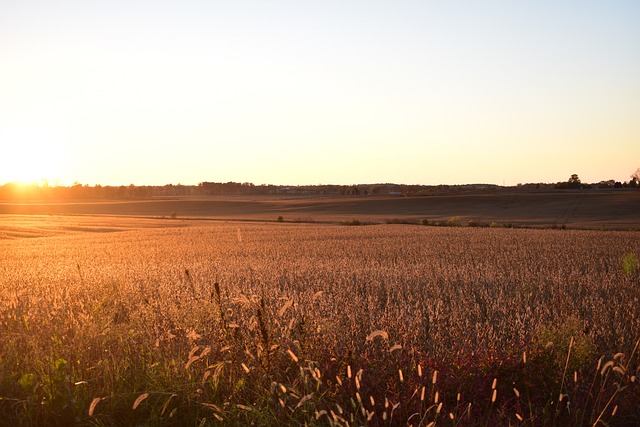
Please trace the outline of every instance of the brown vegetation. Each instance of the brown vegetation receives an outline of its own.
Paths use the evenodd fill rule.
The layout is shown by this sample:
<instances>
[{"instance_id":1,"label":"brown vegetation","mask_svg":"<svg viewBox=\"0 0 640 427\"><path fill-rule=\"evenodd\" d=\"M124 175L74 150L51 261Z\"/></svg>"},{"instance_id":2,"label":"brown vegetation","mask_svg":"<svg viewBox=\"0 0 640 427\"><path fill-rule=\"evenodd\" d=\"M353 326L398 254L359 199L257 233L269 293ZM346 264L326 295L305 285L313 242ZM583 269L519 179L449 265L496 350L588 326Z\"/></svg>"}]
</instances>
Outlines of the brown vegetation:
<instances>
[{"instance_id":1,"label":"brown vegetation","mask_svg":"<svg viewBox=\"0 0 640 427\"><path fill-rule=\"evenodd\" d=\"M638 357L640 282L638 263L640 235L636 232L574 231L487 228L427 227L397 224L356 227L323 224L251 223L80 217L44 218L29 217L33 222L21 226L17 218L12 226L24 232L0 241L0 415L14 425L135 425L257 424L336 425L471 425L500 424L551 425L632 424L640 421L639 361Z\"/></svg>"}]
</instances>

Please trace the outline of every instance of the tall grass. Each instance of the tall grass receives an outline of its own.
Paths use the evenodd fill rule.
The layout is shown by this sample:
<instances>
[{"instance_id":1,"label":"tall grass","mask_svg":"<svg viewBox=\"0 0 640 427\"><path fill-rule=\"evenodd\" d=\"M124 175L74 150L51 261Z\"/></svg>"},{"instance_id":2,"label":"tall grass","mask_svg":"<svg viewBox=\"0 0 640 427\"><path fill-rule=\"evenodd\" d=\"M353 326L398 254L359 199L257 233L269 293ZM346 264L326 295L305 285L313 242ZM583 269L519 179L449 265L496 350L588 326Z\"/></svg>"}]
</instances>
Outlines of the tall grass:
<instances>
[{"instance_id":1,"label":"tall grass","mask_svg":"<svg viewBox=\"0 0 640 427\"><path fill-rule=\"evenodd\" d=\"M481 425L500 424L559 425L632 424L640 421L639 359L638 355L640 286L639 270L628 267L631 257L640 254L639 233L471 228L432 228L398 225L351 227L310 224L217 224L175 228L134 230L107 234L86 234L0 241L0 417L14 425L250 425Z\"/></svg>"}]
</instances>

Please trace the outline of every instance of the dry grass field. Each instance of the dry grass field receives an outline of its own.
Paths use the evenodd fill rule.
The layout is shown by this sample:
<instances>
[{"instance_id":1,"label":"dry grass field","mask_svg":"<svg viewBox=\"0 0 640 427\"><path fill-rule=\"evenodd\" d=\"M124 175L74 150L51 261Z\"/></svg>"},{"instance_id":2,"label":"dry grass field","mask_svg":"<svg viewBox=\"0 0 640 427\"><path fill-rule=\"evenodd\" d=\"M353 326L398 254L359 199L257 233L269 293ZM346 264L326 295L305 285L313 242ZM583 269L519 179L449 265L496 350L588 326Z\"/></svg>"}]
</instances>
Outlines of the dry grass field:
<instances>
[{"instance_id":1,"label":"dry grass field","mask_svg":"<svg viewBox=\"0 0 640 427\"><path fill-rule=\"evenodd\" d=\"M187 220L196 211L184 212L175 219L130 218L115 216L1 215L0 227L0 418L9 425L371 425L375 426L410 425L637 425L640 421L640 315L640 233L632 231L435 227L401 224L382 224L358 227L330 224ZM306 200L277 202L301 215ZM164 217L144 211L145 202L132 202L138 215ZM332 201L342 207L326 207L334 217L351 202ZM387 216L381 208L363 219ZM267 212L289 217L282 208ZM420 216L407 208L405 216Z\"/></svg>"}]
</instances>

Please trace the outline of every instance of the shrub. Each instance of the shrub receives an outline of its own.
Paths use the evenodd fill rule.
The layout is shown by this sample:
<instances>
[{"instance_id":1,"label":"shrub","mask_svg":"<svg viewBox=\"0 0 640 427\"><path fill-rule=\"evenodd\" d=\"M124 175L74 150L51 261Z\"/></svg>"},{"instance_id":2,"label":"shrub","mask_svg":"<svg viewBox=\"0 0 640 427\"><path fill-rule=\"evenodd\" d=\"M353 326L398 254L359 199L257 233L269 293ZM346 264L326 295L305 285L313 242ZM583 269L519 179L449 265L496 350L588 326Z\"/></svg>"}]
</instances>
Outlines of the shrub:
<instances>
[{"instance_id":1,"label":"shrub","mask_svg":"<svg viewBox=\"0 0 640 427\"><path fill-rule=\"evenodd\" d=\"M538 330L538 343L544 349L543 352L550 356L551 367L549 365L550 370L557 372L563 370L566 364L568 374L587 368L594 358L595 352L595 346L591 338L584 331L584 324L576 317L573 316L565 321L543 326Z\"/></svg>"},{"instance_id":2,"label":"shrub","mask_svg":"<svg viewBox=\"0 0 640 427\"><path fill-rule=\"evenodd\" d=\"M359 221L360 220L354 219L350 221L346 221L342 222L343 225L352 226L358 226L363 224Z\"/></svg>"},{"instance_id":3,"label":"shrub","mask_svg":"<svg viewBox=\"0 0 640 427\"><path fill-rule=\"evenodd\" d=\"M488 227L489 225L489 224L485 222L472 220L473 221L469 221L468 226L471 227Z\"/></svg>"},{"instance_id":4,"label":"shrub","mask_svg":"<svg viewBox=\"0 0 640 427\"><path fill-rule=\"evenodd\" d=\"M456 227L461 225L461 217L459 216L454 216L450 218L449 218L446 225Z\"/></svg>"},{"instance_id":5,"label":"shrub","mask_svg":"<svg viewBox=\"0 0 640 427\"><path fill-rule=\"evenodd\" d=\"M391 219L386 219L385 222L387 224L414 224L416 223L408 219L393 218Z\"/></svg>"},{"instance_id":6,"label":"shrub","mask_svg":"<svg viewBox=\"0 0 640 427\"><path fill-rule=\"evenodd\" d=\"M627 253L624 257L622 261L622 269L625 274L629 276L635 274L638 270L639 266L638 257L633 253Z\"/></svg>"}]
</instances>

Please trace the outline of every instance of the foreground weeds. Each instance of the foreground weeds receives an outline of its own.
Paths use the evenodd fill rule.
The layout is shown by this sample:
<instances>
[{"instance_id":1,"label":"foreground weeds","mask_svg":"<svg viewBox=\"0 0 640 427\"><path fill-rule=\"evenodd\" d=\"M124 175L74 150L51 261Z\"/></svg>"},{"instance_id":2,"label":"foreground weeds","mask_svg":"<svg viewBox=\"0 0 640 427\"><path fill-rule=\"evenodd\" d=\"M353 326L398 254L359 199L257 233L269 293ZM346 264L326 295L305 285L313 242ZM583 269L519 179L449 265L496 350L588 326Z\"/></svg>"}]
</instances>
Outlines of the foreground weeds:
<instances>
[{"instance_id":1,"label":"foreground weeds","mask_svg":"<svg viewBox=\"0 0 640 427\"><path fill-rule=\"evenodd\" d=\"M150 229L98 235L81 235L0 241L0 415L4 423L17 426L48 425L118 426L123 425L370 425L374 426L485 425L637 425L640 421L640 319L640 276L633 263L640 251L638 233L472 228L425 228L396 224L354 227L303 224L245 225L218 224L176 229Z\"/></svg>"}]
</instances>

